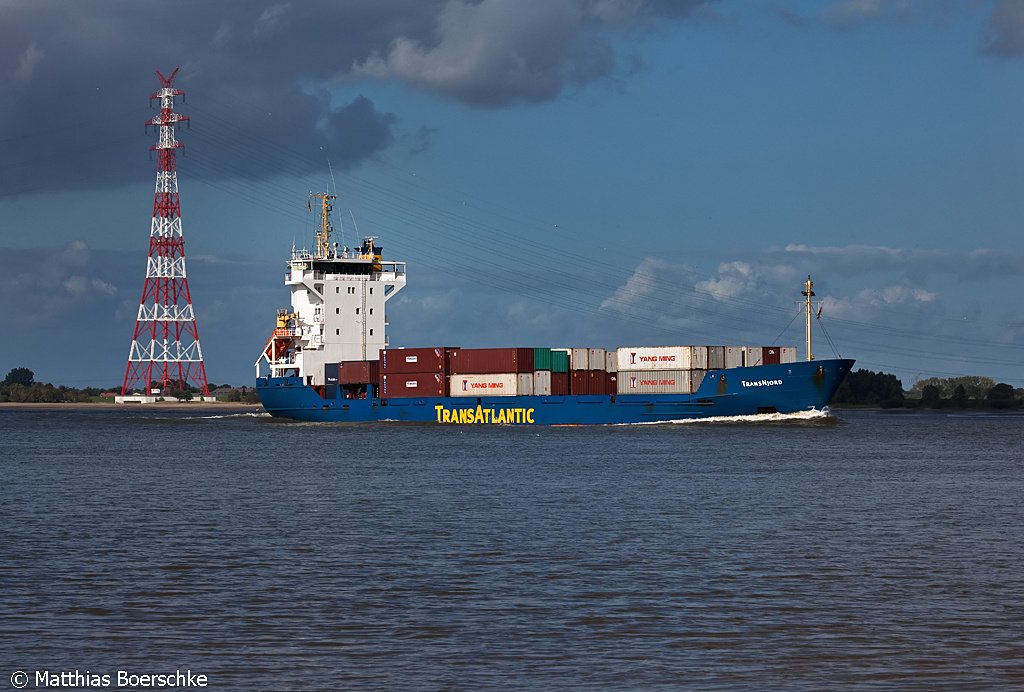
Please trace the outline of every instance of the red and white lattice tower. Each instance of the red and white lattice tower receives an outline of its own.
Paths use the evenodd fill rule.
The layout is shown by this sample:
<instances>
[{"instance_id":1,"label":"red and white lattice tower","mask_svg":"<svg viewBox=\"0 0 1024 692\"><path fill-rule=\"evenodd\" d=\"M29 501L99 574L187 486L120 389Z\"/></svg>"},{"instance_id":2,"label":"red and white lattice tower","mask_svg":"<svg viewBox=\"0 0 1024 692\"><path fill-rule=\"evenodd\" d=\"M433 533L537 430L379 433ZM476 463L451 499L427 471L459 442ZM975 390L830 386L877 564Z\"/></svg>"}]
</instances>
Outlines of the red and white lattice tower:
<instances>
[{"instance_id":1,"label":"red and white lattice tower","mask_svg":"<svg viewBox=\"0 0 1024 692\"><path fill-rule=\"evenodd\" d=\"M158 127L159 139L150 149L159 153L146 275L122 388L122 397L139 391L150 397L155 386L170 391L194 388L206 397L209 393L194 311L188 287L176 170L176 150L184 146L174 138L177 124L189 118L173 111L175 98L185 92L172 86L179 67L167 76L156 70L162 88L151 95L150 99L160 99L161 111L145 124Z\"/></svg>"}]
</instances>

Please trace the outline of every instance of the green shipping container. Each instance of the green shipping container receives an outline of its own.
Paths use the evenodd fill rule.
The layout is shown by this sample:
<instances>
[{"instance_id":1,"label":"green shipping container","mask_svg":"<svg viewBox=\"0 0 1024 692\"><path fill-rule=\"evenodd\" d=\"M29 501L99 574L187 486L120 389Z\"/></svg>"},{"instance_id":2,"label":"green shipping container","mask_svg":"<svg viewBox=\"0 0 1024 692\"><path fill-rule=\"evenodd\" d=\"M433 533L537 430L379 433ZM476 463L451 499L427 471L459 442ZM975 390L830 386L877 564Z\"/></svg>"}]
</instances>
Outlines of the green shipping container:
<instances>
[{"instance_id":1,"label":"green shipping container","mask_svg":"<svg viewBox=\"0 0 1024 692\"><path fill-rule=\"evenodd\" d=\"M568 352L562 351L551 351L551 372L568 373L569 371L569 356Z\"/></svg>"},{"instance_id":2,"label":"green shipping container","mask_svg":"<svg viewBox=\"0 0 1024 692\"><path fill-rule=\"evenodd\" d=\"M550 348L533 348L534 366L534 371L541 371L552 370L552 353Z\"/></svg>"}]
</instances>

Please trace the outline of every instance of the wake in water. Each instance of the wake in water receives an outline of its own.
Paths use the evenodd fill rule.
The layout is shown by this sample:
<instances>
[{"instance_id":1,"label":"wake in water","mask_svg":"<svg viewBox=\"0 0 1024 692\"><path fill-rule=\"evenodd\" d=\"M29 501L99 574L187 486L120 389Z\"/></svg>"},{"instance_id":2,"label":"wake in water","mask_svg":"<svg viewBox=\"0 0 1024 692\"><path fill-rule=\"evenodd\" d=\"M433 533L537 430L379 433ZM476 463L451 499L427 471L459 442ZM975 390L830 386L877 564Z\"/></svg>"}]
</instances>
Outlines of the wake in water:
<instances>
[{"instance_id":1,"label":"wake in water","mask_svg":"<svg viewBox=\"0 0 1024 692\"><path fill-rule=\"evenodd\" d=\"M203 420L220 419L243 418L271 418L270 414L264 411L255 411L253 412L249 412L225 414L198 416L190 416L183 418L186 420Z\"/></svg>"},{"instance_id":2,"label":"wake in water","mask_svg":"<svg viewBox=\"0 0 1024 692\"><path fill-rule=\"evenodd\" d=\"M814 409L800 412L707 417L638 423L624 425L658 425L681 424L691 425L754 424L832 424L838 421L827 409Z\"/></svg>"}]
</instances>

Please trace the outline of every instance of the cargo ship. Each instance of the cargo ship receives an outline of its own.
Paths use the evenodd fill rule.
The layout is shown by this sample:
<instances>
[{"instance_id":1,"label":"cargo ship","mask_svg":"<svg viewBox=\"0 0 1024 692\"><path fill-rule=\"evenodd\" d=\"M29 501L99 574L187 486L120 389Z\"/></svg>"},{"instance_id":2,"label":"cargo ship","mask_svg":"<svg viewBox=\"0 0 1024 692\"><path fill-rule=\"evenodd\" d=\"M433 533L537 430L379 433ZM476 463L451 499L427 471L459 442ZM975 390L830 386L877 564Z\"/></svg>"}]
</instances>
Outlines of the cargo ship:
<instances>
[{"instance_id":1,"label":"cargo ship","mask_svg":"<svg viewBox=\"0 0 1024 692\"><path fill-rule=\"evenodd\" d=\"M803 290L806 313L806 359L798 360L796 346L637 345L608 348L590 346L470 348L441 345L397 349L388 343L385 306L406 284L406 262L386 260L376 238L366 236L357 248L340 247L332 238L331 215L334 195L312 193L308 207L319 215L313 250L296 250L293 245L283 282L291 291L291 307L278 310L274 329L256 363L256 389L265 410L273 416L316 422L355 422L395 421L457 425L604 425L657 423L712 417L801 412L825 409L855 361L847 359L815 360L811 348L813 284L809 276Z\"/></svg>"}]
</instances>

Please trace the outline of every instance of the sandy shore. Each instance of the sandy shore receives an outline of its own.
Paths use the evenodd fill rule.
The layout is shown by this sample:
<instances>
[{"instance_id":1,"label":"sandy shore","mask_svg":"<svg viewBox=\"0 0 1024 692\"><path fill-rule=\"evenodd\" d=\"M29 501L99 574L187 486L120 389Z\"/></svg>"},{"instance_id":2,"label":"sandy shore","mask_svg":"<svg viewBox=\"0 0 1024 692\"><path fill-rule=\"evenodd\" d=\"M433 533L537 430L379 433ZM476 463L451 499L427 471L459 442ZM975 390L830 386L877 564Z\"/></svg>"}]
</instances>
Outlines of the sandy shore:
<instances>
[{"instance_id":1,"label":"sandy shore","mask_svg":"<svg viewBox=\"0 0 1024 692\"><path fill-rule=\"evenodd\" d=\"M236 402L208 402L194 401L190 402L167 401L152 403L126 403L122 404L108 403L42 403L0 402L0 411L7 409L38 410L133 410L137 409L156 410L201 410L206 411L215 410L244 411L263 410L260 404Z\"/></svg>"}]
</instances>

